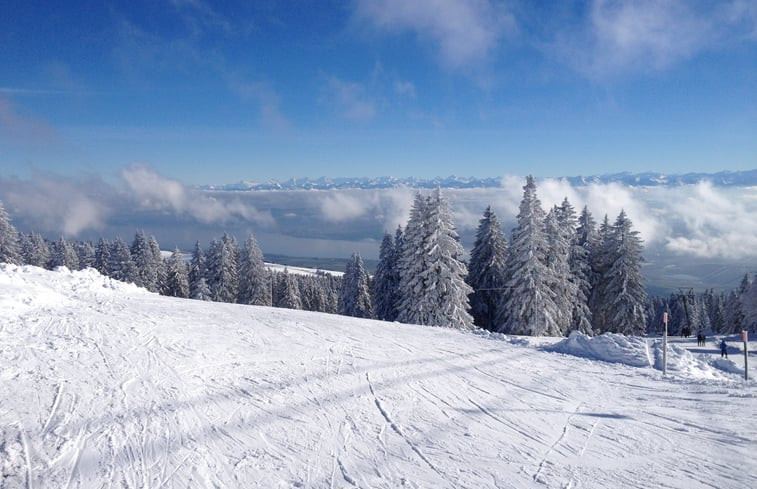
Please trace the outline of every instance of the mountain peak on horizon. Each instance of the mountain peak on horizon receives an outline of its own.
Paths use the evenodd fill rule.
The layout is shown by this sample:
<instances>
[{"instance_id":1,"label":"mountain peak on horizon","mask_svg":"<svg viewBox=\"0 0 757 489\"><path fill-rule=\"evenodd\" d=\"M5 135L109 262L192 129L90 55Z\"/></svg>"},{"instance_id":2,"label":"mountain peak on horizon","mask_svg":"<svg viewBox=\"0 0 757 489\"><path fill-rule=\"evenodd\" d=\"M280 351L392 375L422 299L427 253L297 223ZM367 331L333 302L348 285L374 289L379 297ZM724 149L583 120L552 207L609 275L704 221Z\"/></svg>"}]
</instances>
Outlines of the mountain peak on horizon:
<instances>
[{"instance_id":1,"label":"mountain peak on horizon","mask_svg":"<svg viewBox=\"0 0 757 489\"><path fill-rule=\"evenodd\" d=\"M270 179L264 182L244 181L228 184L210 184L197 186L204 190L231 191L280 190L319 190L342 189L380 189L404 187L421 189L444 188L501 188L504 176L496 177L465 177L450 175L451 176L429 178L384 176L378 177L299 177L282 180ZM630 186L674 186L695 184L704 181L709 181L718 186L757 186L757 169L752 170L722 171L713 173L695 172L680 174L668 174L661 172L621 172L596 175L561 176L554 179L567 181L575 186L594 184L619 183Z\"/></svg>"}]
</instances>

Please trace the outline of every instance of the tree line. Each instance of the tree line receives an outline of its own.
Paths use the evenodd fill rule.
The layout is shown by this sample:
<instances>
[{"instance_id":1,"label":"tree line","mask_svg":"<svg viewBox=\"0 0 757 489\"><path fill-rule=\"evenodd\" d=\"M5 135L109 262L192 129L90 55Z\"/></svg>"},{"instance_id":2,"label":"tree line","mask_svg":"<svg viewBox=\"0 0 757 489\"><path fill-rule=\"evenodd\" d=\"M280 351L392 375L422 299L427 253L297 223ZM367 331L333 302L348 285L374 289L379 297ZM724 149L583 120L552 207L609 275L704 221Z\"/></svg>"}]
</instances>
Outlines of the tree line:
<instances>
[{"instance_id":1,"label":"tree line","mask_svg":"<svg viewBox=\"0 0 757 489\"><path fill-rule=\"evenodd\" d=\"M64 266L71 270L93 268L105 276L142 287L150 291L173 297L278 307L332 313L338 313L338 300L341 289L341 277L319 272L312 275L301 275L271 270L265 266L260 248L251 234L240 247L234 237L227 234L211 241L205 250L197 241L190 257L176 249L165 258L155 237L138 230L130 244L118 236L111 242L101 237L95 244L88 241L47 240L37 233L19 233L11 223L4 208L0 202L0 262L32 265L49 269Z\"/></svg>"},{"instance_id":2,"label":"tree line","mask_svg":"<svg viewBox=\"0 0 757 489\"><path fill-rule=\"evenodd\" d=\"M599 227L586 206L579 216L567 199L545 213L537 196L535 180L528 176L515 226L508 241L495 213L488 207L479 222L474 245L466 264L451 217L449 206L439 190L426 197L417 194L406 229L397 229L394 237L384 234L373 289L375 314L378 319L463 328L478 327L507 334L564 336L575 329L587 334L612 332L630 335L645 333L647 325L647 297L642 284L642 242L624 211L611 224L607 216Z\"/></svg>"},{"instance_id":3,"label":"tree line","mask_svg":"<svg viewBox=\"0 0 757 489\"><path fill-rule=\"evenodd\" d=\"M663 330L663 313L668 313L668 330L671 335L684 335L684 328L690 328L689 334L734 334L744 330L757 333L757 277L752 274L745 274L738 288L730 291L716 292L711 289L698 293L691 291L683 291L665 296L652 297L649 302L649 320L648 330L649 334L658 334Z\"/></svg>"},{"instance_id":4,"label":"tree line","mask_svg":"<svg viewBox=\"0 0 757 489\"><path fill-rule=\"evenodd\" d=\"M567 199L545 212L537 196L533 176L526 179L516 225L507 239L497 215L488 207L479 222L474 245L467 260L455 228L449 205L439 189L427 195L416 194L407 224L383 235L375 274L370 277L359 254L352 254L342 278L328 274L298 275L268 270L255 238L250 234L241 246L228 233L211 241L205 249L197 241L190 257L176 249L164 259L156 239L137 230L131 245L120 238L90 242L47 241L36 233L17 233L0 202L0 261L52 268L63 265L72 270L93 267L102 274L169 296L195 299L309 310L390 321L465 329L480 328L508 334L565 336L575 329L589 335L611 332L635 336L659 331L663 311L671 314L671 324L682 325L680 301L659 297L648 299L642 284L643 243L623 210L612 223L606 214L599 226L586 206L578 213ZM726 294L707 292L692 300L688 318L695 331L731 332L746 328L754 330L757 317L757 282L746 276L739 290Z\"/></svg>"}]
</instances>

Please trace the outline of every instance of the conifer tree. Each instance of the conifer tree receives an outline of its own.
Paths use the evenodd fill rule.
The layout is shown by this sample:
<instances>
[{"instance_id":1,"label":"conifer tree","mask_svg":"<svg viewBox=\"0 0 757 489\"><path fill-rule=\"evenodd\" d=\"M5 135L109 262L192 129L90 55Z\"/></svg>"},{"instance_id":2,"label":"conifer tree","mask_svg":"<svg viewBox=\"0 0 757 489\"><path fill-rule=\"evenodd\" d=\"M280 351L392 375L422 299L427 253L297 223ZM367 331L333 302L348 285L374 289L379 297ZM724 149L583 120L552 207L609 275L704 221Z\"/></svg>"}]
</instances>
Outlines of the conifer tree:
<instances>
[{"instance_id":1,"label":"conifer tree","mask_svg":"<svg viewBox=\"0 0 757 489\"><path fill-rule=\"evenodd\" d=\"M590 305L593 284L595 280L591 265L592 261L592 254L598 238L596 228L596 224L586 205L578 218L574 242L571 248L571 267L572 275L577 287L576 303L573 312L573 326L583 333L591 335L594 331L592 313Z\"/></svg>"},{"instance_id":2,"label":"conifer tree","mask_svg":"<svg viewBox=\"0 0 757 489\"><path fill-rule=\"evenodd\" d=\"M108 276L116 280L129 283L135 283L136 271L129 248L122 238L118 237L112 243L109 257Z\"/></svg>"},{"instance_id":3,"label":"conifer tree","mask_svg":"<svg viewBox=\"0 0 757 489\"><path fill-rule=\"evenodd\" d=\"M207 267L208 283L213 300L219 302L236 302L238 293L239 278L238 277L238 247L235 239L224 232L223 237L219 240L212 240L208 254Z\"/></svg>"},{"instance_id":4,"label":"conifer tree","mask_svg":"<svg viewBox=\"0 0 757 489\"><path fill-rule=\"evenodd\" d=\"M463 250L453 223L447 202L442 196L438 188L430 197L425 198L418 194L411 210L411 216L405 231L402 257L400 261L400 295L399 318L401 322L470 329L474 327L473 320L468 311L470 307L468 296L473 291L466 282L467 268L462 260Z\"/></svg>"},{"instance_id":5,"label":"conifer tree","mask_svg":"<svg viewBox=\"0 0 757 489\"><path fill-rule=\"evenodd\" d=\"M1 201L0 204L0 263L21 264L21 256L19 246L19 236L17 230L11 223L7 213Z\"/></svg>"},{"instance_id":6,"label":"conifer tree","mask_svg":"<svg viewBox=\"0 0 757 489\"><path fill-rule=\"evenodd\" d=\"M353 253L350 260L347 265L345 273L342 279L342 285L338 303L338 314L361 318L373 318L373 305L371 301L369 278L365 270L363 262L358 253Z\"/></svg>"},{"instance_id":7,"label":"conifer tree","mask_svg":"<svg viewBox=\"0 0 757 489\"><path fill-rule=\"evenodd\" d=\"M342 278L334 275L324 275L322 278L322 283L326 301L324 312L336 314L338 310L338 299L341 287Z\"/></svg>"},{"instance_id":8,"label":"conifer tree","mask_svg":"<svg viewBox=\"0 0 757 489\"><path fill-rule=\"evenodd\" d=\"M749 282L749 285L742 296L741 300L743 308L744 320L743 329L752 332L757 332L757 278L753 277Z\"/></svg>"},{"instance_id":9,"label":"conifer tree","mask_svg":"<svg viewBox=\"0 0 757 489\"><path fill-rule=\"evenodd\" d=\"M166 273L166 280L164 290L164 294L170 296L184 298L189 297L189 284L187 268L181 253L178 249L175 249L167 260Z\"/></svg>"},{"instance_id":10,"label":"conifer tree","mask_svg":"<svg viewBox=\"0 0 757 489\"><path fill-rule=\"evenodd\" d=\"M612 261L610 254L611 247L610 236L612 229L607 215L605 214L603 221L599 228L596 238L591 250L590 259L592 278L592 291L589 300L589 305L592 316L592 325L595 333L599 334L610 331L608 322L607 311L607 305L612 298L603 296L607 291L608 287L607 283L609 267Z\"/></svg>"},{"instance_id":11,"label":"conifer tree","mask_svg":"<svg viewBox=\"0 0 757 489\"><path fill-rule=\"evenodd\" d=\"M504 292L507 254L507 242L496 214L492 211L491 207L487 207L479 224L469 263L469 273L466 281L474 291L470 296L471 314L474 319L474 324L485 329L493 331L496 329L496 318L501 316L497 310Z\"/></svg>"},{"instance_id":12,"label":"conifer tree","mask_svg":"<svg viewBox=\"0 0 757 489\"><path fill-rule=\"evenodd\" d=\"M243 246L240 258L239 281L239 292L238 303L267 306L272 306L271 287L269 274L265 267L262 253L253 235L249 234Z\"/></svg>"},{"instance_id":13,"label":"conifer tree","mask_svg":"<svg viewBox=\"0 0 757 489\"><path fill-rule=\"evenodd\" d=\"M148 243L151 253L155 270L155 279L154 292L163 293L167 278L167 271L157 239L152 234L148 240Z\"/></svg>"},{"instance_id":14,"label":"conifer tree","mask_svg":"<svg viewBox=\"0 0 757 489\"><path fill-rule=\"evenodd\" d=\"M79 270L79 259L74 248L73 244L61 237L58 241L53 243L50 259L50 268L53 269L60 266L64 266L71 270Z\"/></svg>"},{"instance_id":15,"label":"conifer tree","mask_svg":"<svg viewBox=\"0 0 757 489\"><path fill-rule=\"evenodd\" d=\"M752 283L749 275L745 274L741 281L739 288L730 292L725 302L725 325L723 333L728 334L738 333L747 327L747 316L744 302Z\"/></svg>"},{"instance_id":16,"label":"conifer tree","mask_svg":"<svg viewBox=\"0 0 757 489\"><path fill-rule=\"evenodd\" d=\"M404 323L429 324L428 312L423 310L423 293L426 287L423 276L427 267L427 258L420 247L424 240L426 223L425 218L427 203L427 199L417 192L410 212L410 216L403 235L403 247L399 263L400 281L400 288L397 306L398 312L397 320Z\"/></svg>"},{"instance_id":17,"label":"conifer tree","mask_svg":"<svg viewBox=\"0 0 757 489\"><path fill-rule=\"evenodd\" d=\"M108 241L101 237L98 242L95 248L95 258L93 266L102 275L107 276L109 272L108 269L110 258L110 252L111 246Z\"/></svg>"},{"instance_id":18,"label":"conifer tree","mask_svg":"<svg viewBox=\"0 0 757 489\"><path fill-rule=\"evenodd\" d=\"M93 245L88 241L80 241L75 244L75 250L79 259L78 267L82 270L93 266L95 258L95 251Z\"/></svg>"},{"instance_id":19,"label":"conifer tree","mask_svg":"<svg viewBox=\"0 0 757 489\"><path fill-rule=\"evenodd\" d=\"M389 233L385 233L380 247L379 258L374 277L373 286L373 301L375 305L375 314L377 319L387 321L394 321L397 316L397 312L396 308L399 286L397 279L397 265L396 261L397 255L394 245L394 241Z\"/></svg>"},{"instance_id":20,"label":"conifer tree","mask_svg":"<svg viewBox=\"0 0 757 489\"><path fill-rule=\"evenodd\" d=\"M210 301L212 296L206 278L206 262L204 253L199 242L196 242L190 263L189 280L189 297L196 300Z\"/></svg>"},{"instance_id":21,"label":"conifer tree","mask_svg":"<svg viewBox=\"0 0 757 489\"><path fill-rule=\"evenodd\" d=\"M145 288L150 291L155 292L159 291L158 276L158 262L150 243L142 230L136 232L135 236L130 249L130 253L134 266L136 272L134 282L137 286Z\"/></svg>"},{"instance_id":22,"label":"conifer tree","mask_svg":"<svg viewBox=\"0 0 757 489\"><path fill-rule=\"evenodd\" d=\"M20 245L22 261L26 264L44 268L48 266L50 262L50 252L49 247L43 238L38 234L33 232L25 235L20 235Z\"/></svg>"},{"instance_id":23,"label":"conifer tree","mask_svg":"<svg viewBox=\"0 0 757 489\"><path fill-rule=\"evenodd\" d=\"M499 331L510 334L538 336L558 336L562 334L558 320L559 311L555 301L555 291L550 287L556 282L553 273L546 262L549 246L545 233L545 214L536 193L536 186L532 176L528 175L517 219L517 226L513 229L508 260L508 272L506 278L506 287L502 311L504 316L499 323Z\"/></svg>"},{"instance_id":24,"label":"conifer tree","mask_svg":"<svg viewBox=\"0 0 757 489\"><path fill-rule=\"evenodd\" d=\"M570 247L569 258L570 280L572 287L571 329L577 330L585 334L591 335L593 331L591 323L591 312L589 306L589 298L591 293L590 247L584 244L591 240L593 221L591 215L585 206L580 218L576 219L575 210L566 197L558 210L557 214L563 236L569 243Z\"/></svg>"},{"instance_id":25,"label":"conifer tree","mask_svg":"<svg viewBox=\"0 0 757 489\"><path fill-rule=\"evenodd\" d=\"M276 300L274 304L275 307L298 310L302 309L302 303L299 294L299 287L295 276L289 273L287 269L285 268L284 272L277 274L276 285L276 292L275 296Z\"/></svg>"},{"instance_id":26,"label":"conifer tree","mask_svg":"<svg viewBox=\"0 0 757 489\"><path fill-rule=\"evenodd\" d=\"M576 304L577 288L572 276L570 261L573 229L567 221L562 220L567 218L559 215L562 213L561 208L555 207L550 210L545 219L545 233L548 243L547 257L546 262L550 270L553 282L550 286L554 293L554 299L557 311L555 320L561 335L566 335L572 328L573 310Z\"/></svg>"},{"instance_id":27,"label":"conifer tree","mask_svg":"<svg viewBox=\"0 0 757 489\"><path fill-rule=\"evenodd\" d=\"M646 328L646 303L647 297L642 282L641 267L643 260L643 246L638 232L632 229L632 222L622 210L614 224L610 234L604 245L608 260L605 274L600 283L603 288L599 294L605 301L602 306L604 317L606 321L605 330L626 335L643 335Z\"/></svg>"}]
</instances>

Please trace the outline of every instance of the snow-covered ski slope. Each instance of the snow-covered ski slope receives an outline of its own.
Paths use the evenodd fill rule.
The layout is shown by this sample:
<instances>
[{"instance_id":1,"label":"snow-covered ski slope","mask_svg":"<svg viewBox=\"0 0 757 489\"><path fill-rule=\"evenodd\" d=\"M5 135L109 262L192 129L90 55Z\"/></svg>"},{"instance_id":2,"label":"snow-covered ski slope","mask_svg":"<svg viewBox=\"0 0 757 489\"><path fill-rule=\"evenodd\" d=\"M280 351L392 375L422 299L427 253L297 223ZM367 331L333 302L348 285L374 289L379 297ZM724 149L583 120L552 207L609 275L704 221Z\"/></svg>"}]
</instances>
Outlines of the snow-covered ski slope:
<instances>
[{"instance_id":1,"label":"snow-covered ski slope","mask_svg":"<svg viewBox=\"0 0 757 489\"><path fill-rule=\"evenodd\" d=\"M185 488L206 487L399 488L621 488L757 488L757 384L693 356L688 368L677 368L666 378L654 367L625 365L621 359L634 355L614 352L614 363L542 350L539 339L491 337L437 328L386 323L304 312L166 298L103 277L91 270L76 272L0 265L0 487L6 488Z\"/></svg>"}]
</instances>

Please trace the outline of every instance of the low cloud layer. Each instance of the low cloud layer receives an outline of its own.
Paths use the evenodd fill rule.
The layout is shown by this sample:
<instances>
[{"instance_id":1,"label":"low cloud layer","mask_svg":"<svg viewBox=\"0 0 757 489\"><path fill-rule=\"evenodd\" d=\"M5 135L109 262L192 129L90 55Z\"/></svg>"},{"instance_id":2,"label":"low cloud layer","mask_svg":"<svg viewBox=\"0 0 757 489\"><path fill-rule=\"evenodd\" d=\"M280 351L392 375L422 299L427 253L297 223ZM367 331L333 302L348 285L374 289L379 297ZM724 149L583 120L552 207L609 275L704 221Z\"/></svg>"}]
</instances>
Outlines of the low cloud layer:
<instances>
[{"instance_id":1,"label":"low cloud layer","mask_svg":"<svg viewBox=\"0 0 757 489\"><path fill-rule=\"evenodd\" d=\"M261 226L269 226L273 224L273 219L269 212L260 212L254 207L244 203L237 199L219 199L210 194L188 188L179 182L159 175L148 166L140 164L132 164L122 170L121 175L127 187L128 195L134 199L142 210L160 211L172 213L181 216L188 216L202 223L224 223L233 218L240 218Z\"/></svg>"},{"instance_id":2,"label":"low cloud layer","mask_svg":"<svg viewBox=\"0 0 757 489\"><path fill-rule=\"evenodd\" d=\"M121 181L110 183L94 176L74 178L37 173L28 179L11 178L7 179L0 178L0 199L14 220L23 223L23 230L43 233L49 237L62 236L73 238L101 233L107 235L112 226L126 226L135 230L163 220L177 223L223 226L233 221L245 223L264 230L275 224L269 211L260 211L252 205L230 195L217 198L211 193L192 189L175 180L163 177L146 165L134 164L121 169Z\"/></svg>"},{"instance_id":3,"label":"low cloud layer","mask_svg":"<svg viewBox=\"0 0 757 489\"><path fill-rule=\"evenodd\" d=\"M0 199L21 231L38 231L53 239L61 235L73 238L103 236L110 238L115 234L141 229L152 230L160 240L185 245L227 232L242 237L248 232L255 233L266 252L311 256L315 253L334 256L337 249L359 249L368 257L375 256L382 234L406 223L416 190L408 188L362 190L225 192L196 190L158 174L146 165L134 164L122 169L120 181L111 184L93 176L76 180L38 174L27 180L0 178ZM662 252L682 257L750 261L757 259L757 187L719 187L709 182L680 186L632 187L617 183L574 186L564 179L537 180L537 193L545 210L560 204L566 196L578 213L586 205L598 223L607 215L611 223L623 209L640 233L649 252ZM469 248L484 209L490 205L502 220L507 237L515 225L524 184L523 177L503 177L500 188L448 189L442 191L449 200L457 228L465 246ZM309 246L297 249L297 243L319 243L318 251Z\"/></svg>"}]
</instances>

